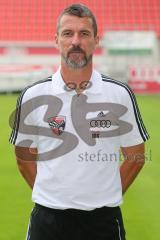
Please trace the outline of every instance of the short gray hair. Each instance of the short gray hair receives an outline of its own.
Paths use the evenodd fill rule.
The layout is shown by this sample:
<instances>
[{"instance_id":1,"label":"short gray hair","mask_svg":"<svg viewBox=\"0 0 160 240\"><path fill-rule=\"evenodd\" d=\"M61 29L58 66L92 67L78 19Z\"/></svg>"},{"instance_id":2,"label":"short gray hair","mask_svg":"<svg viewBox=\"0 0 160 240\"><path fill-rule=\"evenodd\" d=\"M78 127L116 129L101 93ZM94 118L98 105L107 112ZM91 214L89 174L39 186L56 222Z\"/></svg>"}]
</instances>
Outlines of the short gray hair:
<instances>
[{"instance_id":1,"label":"short gray hair","mask_svg":"<svg viewBox=\"0 0 160 240\"><path fill-rule=\"evenodd\" d=\"M98 30L96 19L94 15L90 9L86 6L82 4L73 4L63 10L61 14L59 16L57 22L56 30L58 34L58 32L60 27L60 21L63 15L71 15L76 16L81 18L86 17L90 18L92 20L92 24L94 33L94 36L97 36L97 30L98 32L97 28Z\"/></svg>"}]
</instances>

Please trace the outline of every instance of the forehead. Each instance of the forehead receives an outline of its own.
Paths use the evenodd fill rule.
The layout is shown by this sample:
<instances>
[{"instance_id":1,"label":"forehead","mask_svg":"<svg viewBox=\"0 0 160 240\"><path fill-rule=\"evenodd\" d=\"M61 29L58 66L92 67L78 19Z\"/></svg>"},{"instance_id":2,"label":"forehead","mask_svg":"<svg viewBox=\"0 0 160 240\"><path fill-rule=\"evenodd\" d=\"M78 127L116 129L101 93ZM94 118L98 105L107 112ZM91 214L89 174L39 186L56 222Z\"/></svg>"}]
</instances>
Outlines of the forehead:
<instances>
[{"instance_id":1,"label":"forehead","mask_svg":"<svg viewBox=\"0 0 160 240\"><path fill-rule=\"evenodd\" d=\"M79 17L71 15L69 15L65 14L67 15L63 15L60 20L60 26L59 30L62 31L66 29L75 30L79 29L80 30L84 29L86 30L93 31L93 28L92 19L88 17Z\"/></svg>"}]
</instances>

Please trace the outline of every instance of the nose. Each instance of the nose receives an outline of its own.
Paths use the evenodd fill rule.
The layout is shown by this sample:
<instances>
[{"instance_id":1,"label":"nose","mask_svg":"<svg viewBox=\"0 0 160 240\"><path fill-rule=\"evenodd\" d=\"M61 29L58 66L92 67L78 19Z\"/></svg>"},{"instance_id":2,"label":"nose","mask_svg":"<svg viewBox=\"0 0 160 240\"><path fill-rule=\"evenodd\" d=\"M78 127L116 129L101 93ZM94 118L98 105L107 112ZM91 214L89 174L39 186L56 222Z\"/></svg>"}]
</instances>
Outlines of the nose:
<instances>
[{"instance_id":1,"label":"nose","mask_svg":"<svg viewBox=\"0 0 160 240\"><path fill-rule=\"evenodd\" d=\"M80 39L79 35L75 33L73 36L72 41L72 45L75 46L79 46L80 44Z\"/></svg>"}]
</instances>

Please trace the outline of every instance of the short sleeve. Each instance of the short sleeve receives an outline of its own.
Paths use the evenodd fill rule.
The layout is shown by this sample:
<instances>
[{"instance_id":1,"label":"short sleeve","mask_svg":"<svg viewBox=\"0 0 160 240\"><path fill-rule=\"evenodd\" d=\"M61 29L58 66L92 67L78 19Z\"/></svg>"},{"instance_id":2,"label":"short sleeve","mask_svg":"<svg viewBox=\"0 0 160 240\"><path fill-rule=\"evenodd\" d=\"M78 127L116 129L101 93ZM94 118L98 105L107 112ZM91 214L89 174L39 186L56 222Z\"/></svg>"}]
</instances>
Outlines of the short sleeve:
<instances>
[{"instance_id":1,"label":"short sleeve","mask_svg":"<svg viewBox=\"0 0 160 240\"><path fill-rule=\"evenodd\" d=\"M136 98L132 90L127 86L126 87L124 90L125 91L123 97L123 105L127 107L127 111L126 112L120 119L131 124L132 128L129 132L125 134L120 136L120 143L121 147L127 147L137 145L142 143L149 139L149 135L146 129L140 113Z\"/></svg>"},{"instance_id":2,"label":"short sleeve","mask_svg":"<svg viewBox=\"0 0 160 240\"><path fill-rule=\"evenodd\" d=\"M9 140L10 143L17 146L24 147L29 147L36 148L37 146L37 133L36 135L37 130L35 126L34 125L34 117L32 113L33 112L32 101L27 94L27 91L24 90L19 96L17 100L16 111L15 109L14 117L10 120L12 127L12 131Z\"/></svg>"}]
</instances>

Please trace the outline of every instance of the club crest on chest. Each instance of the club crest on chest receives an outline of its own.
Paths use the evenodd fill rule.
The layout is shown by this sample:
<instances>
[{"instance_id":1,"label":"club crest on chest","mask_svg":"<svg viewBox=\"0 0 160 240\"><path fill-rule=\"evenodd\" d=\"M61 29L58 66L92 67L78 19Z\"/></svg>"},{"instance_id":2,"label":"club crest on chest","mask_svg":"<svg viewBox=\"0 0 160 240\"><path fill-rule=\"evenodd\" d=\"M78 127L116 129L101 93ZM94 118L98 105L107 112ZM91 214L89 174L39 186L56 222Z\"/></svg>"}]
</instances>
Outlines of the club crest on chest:
<instances>
[{"instance_id":1,"label":"club crest on chest","mask_svg":"<svg viewBox=\"0 0 160 240\"><path fill-rule=\"evenodd\" d=\"M65 128L66 121L66 117L64 116L56 116L48 118L48 122L50 127L54 134L59 135L61 135L63 132Z\"/></svg>"}]
</instances>

